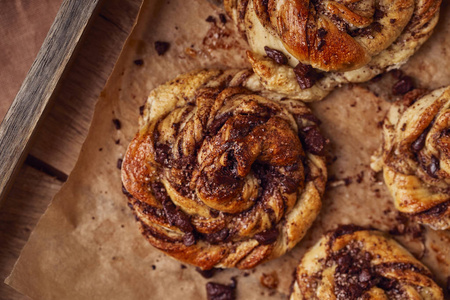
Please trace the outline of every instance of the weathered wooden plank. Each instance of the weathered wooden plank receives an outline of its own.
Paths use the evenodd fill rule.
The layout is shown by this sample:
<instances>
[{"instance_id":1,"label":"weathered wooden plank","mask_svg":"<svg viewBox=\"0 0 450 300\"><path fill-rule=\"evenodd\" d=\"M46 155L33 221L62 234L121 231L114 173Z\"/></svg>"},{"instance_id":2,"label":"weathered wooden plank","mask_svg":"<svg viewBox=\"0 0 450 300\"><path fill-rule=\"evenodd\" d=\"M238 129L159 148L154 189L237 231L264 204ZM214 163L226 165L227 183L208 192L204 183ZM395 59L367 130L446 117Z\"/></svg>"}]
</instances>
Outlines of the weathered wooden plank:
<instances>
[{"instance_id":1,"label":"weathered wooden plank","mask_svg":"<svg viewBox=\"0 0 450 300\"><path fill-rule=\"evenodd\" d=\"M65 0L62 5L40 51L14 101L7 113L0 127L0 200L4 198L6 192L24 157L30 140L41 119L45 114L53 94L84 32L95 10L101 0Z\"/></svg>"},{"instance_id":2,"label":"weathered wooden plank","mask_svg":"<svg viewBox=\"0 0 450 300\"><path fill-rule=\"evenodd\" d=\"M108 78L121 51L123 45L131 30L138 13L142 0L109 0L103 4L99 14L94 19L88 34L83 42L79 52L67 77L63 79L61 89L57 94L54 106L44 121L30 152L30 154L64 173L69 174L74 166L83 142L89 128L94 109L95 103Z\"/></svg>"},{"instance_id":3,"label":"weathered wooden plank","mask_svg":"<svg viewBox=\"0 0 450 300\"><path fill-rule=\"evenodd\" d=\"M22 295L3 283L4 279L8 276L13 267L14 263L18 257L30 234L53 197L60 188L62 184L62 182L50 176L25 164L20 170L16 180L13 185L11 191L5 200L0 210L0 298L14 300L29 298Z\"/></svg>"}]
</instances>

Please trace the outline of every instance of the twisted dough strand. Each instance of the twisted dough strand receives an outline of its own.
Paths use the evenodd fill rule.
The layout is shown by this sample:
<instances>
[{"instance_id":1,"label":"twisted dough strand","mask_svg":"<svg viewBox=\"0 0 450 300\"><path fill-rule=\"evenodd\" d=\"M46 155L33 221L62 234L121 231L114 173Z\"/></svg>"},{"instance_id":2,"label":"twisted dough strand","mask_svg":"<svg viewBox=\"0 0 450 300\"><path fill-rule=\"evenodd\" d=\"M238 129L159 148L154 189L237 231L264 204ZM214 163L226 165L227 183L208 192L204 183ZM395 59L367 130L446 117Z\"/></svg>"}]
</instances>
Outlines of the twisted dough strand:
<instances>
[{"instance_id":1,"label":"twisted dough strand","mask_svg":"<svg viewBox=\"0 0 450 300\"><path fill-rule=\"evenodd\" d=\"M270 90L305 101L313 101L320 100L336 87L344 83L366 81L387 70L397 68L408 60L430 36L438 20L441 0L346 0L342 1L290 0L224 0L225 8L248 40L251 50L247 54L255 72L260 78L263 85ZM268 49L278 51L287 57L287 65L278 63L269 57ZM303 65L311 67L314 72L300 73L296 70ZM311 84L301 84L309 77L314 78Z\"/></svg>"},{"instance_id":2,"label":"twisted dough strand","mask_svg":"<svg viewBox=\"0 0 450 300\"><path fill-rule=\"evenodd\" d=\"M444 299L442 290L432 279L430 271L401 246L381 232L374 230L369 230L351 225L345 225L327 234L310 250L305 254L296 271L292 292L290 300L312 299L431 299L435 300Z\"/></svg>"},{"instance_id":3,"label":"twisted dough strand","mask_svg":"<svg viewBox=\"0 0 450 300\"><path fill-rule=\"evenodd\" d=\"M395 204L398 210L411 216L419 222L441 230L450 228L450 92L450 88L446 87L425 95L422 91L413 91L406 95L404 99L393 104L384 121L383 128L384 145L379 157L375 157L371 167L377 171L383 170L385 181L394 199Z\"/></svg>"},{"instance_id":4,"label":"twisted dough strand","mask_svg":"<svg viewBox=\"0 0 450 300\"><path fill-rule=\"evenodd\" d=\"M273 101L250 89L251 71L229 71L201 71L182 75L152 92L145 107L140 131L129 146L122 165L122 181L129 195L129 202L141 225L142 231L151 244L177 259L208 269L215 267L227 267L250 268L266 260L280 256L300 241L319 212L326 179L326 172L323 150L325 142L318 129L318 121L303 103L291 100Z\"/></svg>"}]
</instances>

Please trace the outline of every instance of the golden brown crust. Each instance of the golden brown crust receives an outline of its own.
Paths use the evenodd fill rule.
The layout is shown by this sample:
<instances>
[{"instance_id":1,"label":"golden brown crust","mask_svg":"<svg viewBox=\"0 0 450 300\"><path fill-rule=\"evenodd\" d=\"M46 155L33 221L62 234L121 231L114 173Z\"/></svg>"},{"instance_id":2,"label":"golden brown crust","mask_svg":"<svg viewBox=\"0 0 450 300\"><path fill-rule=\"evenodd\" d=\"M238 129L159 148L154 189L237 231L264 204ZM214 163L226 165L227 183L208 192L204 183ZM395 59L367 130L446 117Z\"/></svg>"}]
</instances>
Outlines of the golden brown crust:
<instances>
[{"instance_id":1,"label":"golden brown crust","mask_svg":"<svg viewBox=\"0 0 450 300\"><path fill-rule=\"evenodd\" d=\"M397 209L412 216L419 222L441 230L450 228L450 126L450 88L446 87L423 96L414 91L406 95L405 98L393 104L385 119L383 126L383 134L384 142L381 155L378 159L374 159L372 166L375 170L383 170L385 181L394 199Z\"/></svg>"},{"instance_id":2,"label":"golden brown crust","mask_svg":"<svg viewBox=\"0 0 450 300\"><path fill-rule=\"evenodd\" d=\"M226 267L251 268L264 261L280 256L300 241L318 214L325 186L326 172L323 152L326 141L318 131L318 121L303 103L287 99L275 101L261 95L252 84L250 71L229 70L225 71L200 71L182 75L152 91L145 107L140 130L129 146L122 165L122 181L129 195L129 202L141 225L142 232L153 246L178 259L205 269L216 267Z\"/></svg>"},{"instance_id":3,"label":"golden brown crust","mask_svg":"<svg viewBox=\"0 0 450 300\"><path fill-rule=\"evenodd\" d=\"M310 299L344 299L348 300L357 299L429 299L437 300L444 299L442 290L432 279L430 271L407 251L396 242L378 230L369 230L351 225L344 225L326 235L312 248L305 254L296 271L290 300Z\"/></svg>"},{"instance_id":4,"label":"golden brown crust","mask_svg":"<svg viewBox=\"0 0 450 300\"><path fill-rule=\"evenodd\" d=\"M437 22L441 0L365 0L361 1L271 0L225 0L224 4L228 13L235 21L248 40L252 51L247 54L255 72L260 78L266 88L306 101L320 100L335 87L344 83L366 81L388 69L397 68L406 61L428 39ZM305 76L294 69L299 64L309 66L320 75L310 83L305 85L301 82ZM270 58L266 47L280 52L288 58L286 65ZM286 80L299 80L299 86L287 88L282 85ZM309 76L315 75L309 71Z\"/></svg>"}]
</instances>

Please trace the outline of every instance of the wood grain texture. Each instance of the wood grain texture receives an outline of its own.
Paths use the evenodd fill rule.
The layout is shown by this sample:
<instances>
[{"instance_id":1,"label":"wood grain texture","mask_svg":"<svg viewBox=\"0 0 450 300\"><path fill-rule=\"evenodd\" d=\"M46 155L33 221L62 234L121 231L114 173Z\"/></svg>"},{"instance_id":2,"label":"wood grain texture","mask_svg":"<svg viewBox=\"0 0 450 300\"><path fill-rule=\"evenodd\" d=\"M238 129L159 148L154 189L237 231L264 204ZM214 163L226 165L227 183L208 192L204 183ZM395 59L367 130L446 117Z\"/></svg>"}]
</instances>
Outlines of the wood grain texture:
<instances>
[{"instance_id":1,"label":"wood grain texture","mask_svg":"<svg viewBox=\"0 0 450 300\"><path fill-rule=\"evenodd\" d=\"M35 140L30 149L30 154L19 172L16 180L0 211L0 299L17 300L29 299L3 283L13 266L36 223L55 194L63 183L65 175L69 174L76 162L82 144L88 131L96 101L119 56L122 47L132 28L141 4L143 0L109 0L104 2L99 11L92 19L92 21L67 73L61 81L60 87L56 93L54 103L35 135Z\"/></svg>"},{"instance_id":2,"label":"wood grain texture","mask_svg":"<svg viewBox=\"0 0 450 300\"><path fill-rule=\"evenodd\" d=\"M55 103L39 130L39 138L35 139L33 146L30 150L30 154L66 174L70 174L77 160L83 142L88 131L94 110L94 106L119 56L124 42L131 30L138 13L142 0L110 0L102 6L99 14L95 16L88 33L82 42L79 52L74 59L70 72L61 80L61 89L56 95ZM113 115L111 111L111 120Z\"/></svg>"},{"instance_id":3,"label":"wood grain texture","mask_svg":"<svg viewBox=\"0 0 450 300\"><path fill-rule=\"evenodd\" d=\"M0 126L0 147L2 151L0 155L0 200L4 198L10 184L22 161L29 142L39 122L44 115L61 78L95 10L101 0L85 0L81 1L65 0L62 5L40 51L17 95Z\"/></svg>"},{"instance_id":4,"label":"wood grain texture","mask_svg":"<svg viewBox=\"0 0 450 300\"><path fill-rule=\"evenodd\" d=\"M28 297L23 296L2 282L8 276L14 265L15 260L19 257L20 252L40 217L44 212L53 197L63 184L63 183L25 164L20 170L16 180L11 190L0 211L0 299L28 299Z\"/></svg>"}]
</instances>

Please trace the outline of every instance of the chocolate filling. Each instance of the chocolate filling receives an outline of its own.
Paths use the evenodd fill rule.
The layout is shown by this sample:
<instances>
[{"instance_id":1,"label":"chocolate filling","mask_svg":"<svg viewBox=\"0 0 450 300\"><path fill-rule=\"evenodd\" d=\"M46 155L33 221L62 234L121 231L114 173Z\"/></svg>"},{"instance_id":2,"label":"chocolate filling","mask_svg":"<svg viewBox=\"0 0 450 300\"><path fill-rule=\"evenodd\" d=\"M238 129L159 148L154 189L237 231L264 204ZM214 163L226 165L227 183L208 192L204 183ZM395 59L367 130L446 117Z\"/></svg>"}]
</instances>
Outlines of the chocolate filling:
<instances>
[{"instance_id":1,"label":"chocolate filling","mask_svg":"<svg viewBox=\"0 0 450 300\"><path fill-rule=\"evenodd\" d=\"M275 242L276 242L277 238L278 238L279 232L277 228L271 228L273 229L269 229L257 234L255 234L255 239L262 245L269 245Z\"/></svg>"},{"instance_id":2,"label":"chocolate filling","mask_svg":"<svg viewBox=\"0 0 450 300\"><path fill-rule=\"evenodd\" d=\"M323 77L323 75L319 73L313 68L309 65L303 64L300 62L293 70L295 74L298 83L301 89L308 89L312 87L319 80Z\"/></svg>"},{"instance_id":3,"label":"chocolate filling","mask_svg":"<svg viewBox=\"0 0 450 300\"><path fill-rule=\"evenodd\" d=\"M307 150L313 154L318 155L323 155L324 153L325 146L328 142L326 138L323 137L319 130L317 126L309 126L302 129L302 133L303 139L301 139L304 143L306 147Z\"/></svg>"},{"instance_id":4,"label":"chocolate filling","mask_svg":"<svg viewBox=\"0 0 450 300\"><path fill-rule=\"evenodd\" d=\"M284 65L288 63L288 59L287 58L281 51L267 47L266 45L264 48L266 55L277 63L277 64Z\"/></svg>"}]
</instances>

